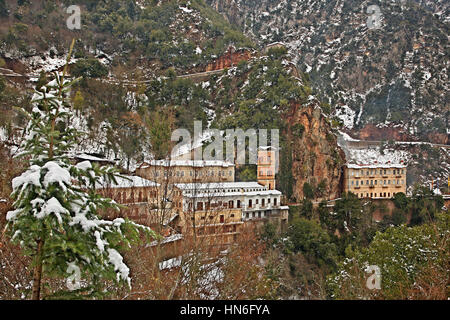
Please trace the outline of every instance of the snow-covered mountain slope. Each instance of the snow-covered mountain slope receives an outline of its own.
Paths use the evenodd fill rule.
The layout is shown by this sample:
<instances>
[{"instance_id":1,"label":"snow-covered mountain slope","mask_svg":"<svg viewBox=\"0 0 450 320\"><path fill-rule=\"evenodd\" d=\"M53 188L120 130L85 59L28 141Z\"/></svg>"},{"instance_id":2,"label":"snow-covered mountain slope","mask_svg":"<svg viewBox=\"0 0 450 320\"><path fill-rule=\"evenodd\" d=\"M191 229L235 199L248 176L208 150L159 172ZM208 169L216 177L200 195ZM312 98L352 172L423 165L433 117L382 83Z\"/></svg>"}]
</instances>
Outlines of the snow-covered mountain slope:
<instances>
[{"instance_id":1,"label":"snow-covered mountain slope","mask_svg":"<svg viewBox=\"0 0 450 320\"><path fill-rule=\"evenodd\" d=\"M289 0L276 1L270 0L207 0L209 4L222 13L232 22L240 25L245 33L263 45L282 40L289 49L300 69L310 73L313 86L324 99L330 103L345 126L357 133L369 124L375 125L366 132L369 136L397 123L397 135L387 130L385 139L409 136L439 143L447 143L450 116L449 71L449 2L441 0L410 1L316 0L293 1ZM369 18L378 18L372 9L368 10L370 5L378 5L380 28L373 28Z\"/></svg>"}]
</instances>

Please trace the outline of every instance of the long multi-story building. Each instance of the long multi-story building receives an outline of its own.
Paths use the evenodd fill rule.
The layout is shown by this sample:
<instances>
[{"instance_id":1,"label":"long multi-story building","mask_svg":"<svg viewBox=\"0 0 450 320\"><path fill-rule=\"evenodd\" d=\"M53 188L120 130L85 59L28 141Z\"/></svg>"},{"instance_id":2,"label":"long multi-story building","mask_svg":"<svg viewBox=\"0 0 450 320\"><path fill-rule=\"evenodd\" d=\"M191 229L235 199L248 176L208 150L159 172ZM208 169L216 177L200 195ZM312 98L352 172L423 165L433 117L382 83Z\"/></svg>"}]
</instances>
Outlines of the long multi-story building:
<instances>
[{"instance_id":1,"label":"long multi-story building","mask_svg":"<svg viewBox=\"0 0 450 320\"><path fill-rule=\"evenodd\" d=\"M407 166L403 164L372 164L368 165L352 164L347 164L344 168L344 191L354 193L360 198L391 198L395 196L395 194L401 192L406 194L406 180Z\"/></svg>"},{"instance_id":2,"label":"long multi-story building","mask_svg":"<svg viewBox=\"0 0 450 320\"><path fill-rule=\"evenodd\" d=\"M179 183L210 182L235 182L235 165L232 163L224 161L206 160L154 160L143 163L140 167L136 169L136 175L140 176L147 179L158 182L162 181L166 181L172 184Z\"/></svg>"},{"instance_id":3,"label":"long multi-story building","mask_svg":"<svg viewBox=\"0 0 450 320\"><path fill-rule=\"evenodd\" d=\"M109 210L103 213L103 215L109 218L115 218L119 217L128 218L145 225L151 225L151 218L148 213L152 208L156 208L158 205L158 195L160 185L152 181L136 176L129 176L125 175L120 177L116 177L116 182L108 181L97 182L96 189L98 193L115 201L115 202L125 206L120 212L113 210Z\"/></svg>"},{"instance_id":4,"label":"long multi-story building","mask_svg":"<svg viewBox=\"0 0 450 320\"><path fill-rule=\"evenodd\" d=\"M176 184L177 189L181 190L182 194L182 208L183 214L179 220L179 227L181 232L194 232L200 237L213 237L217 240L220 237L220 243L225 244L229 244L236 240L241 231L241 227L247 222L253 221L270 220L275 219L279 220L282 226L287 224L289 207L281 205L281 192L276 190L269 190L267 186L264 186L256 182L226 182L224 183L200 183Z\"/></svg>"},{"instance_id":5,"label":"long multi-story building","mask_svg":"<svg viewBox=\"0 0 450 320\"><path fill-rule=\"evenodd\" d=\"M121 181L116 185L110 185L103 188L102 192L122 204L127 205L128 209L124 209L124 215L138 222L153 226L159 223L179 234L190 235L207 239L219 244L229 244L234 242L242 231L243 225L247 224L263 223L268 220L278 220L281 227L287 224L289 207L281 205L281 192L275 189L275 174L276 154L274 148L266 147L258 149L258 182L235 182L235 164L226 161L166 160L156 160L143 163L136 171L136 176L131 177L132 181Z\"/></svg>"}]
</instances>

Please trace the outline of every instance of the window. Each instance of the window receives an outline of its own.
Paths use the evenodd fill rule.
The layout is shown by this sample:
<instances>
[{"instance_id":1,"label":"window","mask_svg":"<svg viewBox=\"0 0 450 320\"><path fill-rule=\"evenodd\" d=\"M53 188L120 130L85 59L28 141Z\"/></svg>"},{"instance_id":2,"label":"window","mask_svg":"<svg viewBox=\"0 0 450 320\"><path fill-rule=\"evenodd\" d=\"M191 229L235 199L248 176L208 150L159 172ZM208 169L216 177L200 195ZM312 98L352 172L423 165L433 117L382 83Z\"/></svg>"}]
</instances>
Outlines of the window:
<instances>
[{"instance_id":1,"label":"window","mask_svg":"<svg viewBox=\"0 0 450 320\"><path fill-rule=\"evenodd\" d=\"M274 198L274 204L276 207L277 203L277 198Z\"/></svg>"},{"instance_id":2,"label":"window","mask_svg":"<svg viewBox=\"0 0 450 320\"><path fill-rule=\"evenodd\" d=\"M252 208L252 200L250 199L248 203L249 208Z\"/></svg>"}]
</instances>

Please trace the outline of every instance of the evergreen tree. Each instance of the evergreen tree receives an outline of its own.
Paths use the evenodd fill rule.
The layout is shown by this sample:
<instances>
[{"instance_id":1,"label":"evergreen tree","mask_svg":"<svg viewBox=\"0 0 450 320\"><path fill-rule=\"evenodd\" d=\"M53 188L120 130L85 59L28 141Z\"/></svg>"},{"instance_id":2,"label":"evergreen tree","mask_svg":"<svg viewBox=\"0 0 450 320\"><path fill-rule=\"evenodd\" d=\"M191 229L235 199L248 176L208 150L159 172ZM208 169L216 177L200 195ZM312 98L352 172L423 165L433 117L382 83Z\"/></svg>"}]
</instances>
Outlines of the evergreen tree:
<instances>
[{"instance_id":1,"label":"evergreen tree","mask_svg":"<svg viewBox=\"0 0 450 320\"><path fill-rule=\"evenodd\" d=\"M29 158L30 166L24 173L12 180L14 205L15 210L7 213L7 230L14 243L20 244L25 254L33 257L33 276L32 299L40 299L43 275L49 278L66 279L68 287L73 290L69 296L80 297L100 296L103 292L102 285L109 280L113 281L118 285L130 285L129 269L124 262L118 250L139 238L139 230L143 230L149 235L155 235L151 230L123 219L117 219L110 221L100 219L98 215L99 210L120 208L113 200L105 198L96 193L96 188L103 182L115 182L116 171L112 168L93 165L87 161L72 165L67 155L77 141L81 133L70 125L73 114L67 98L72 83L64 79L64 75L55 74L55 79L35 93L32 100L34 107L29 115L30 121L26 129L26 137L23 142L21 155ZM78 274L83 281L83 287L68 280ZM61 292L67 295L67 289Z\"/></svg>"},{"instance_id":2,"label":"evergreen tree","mask_svg":"<svg viewBox=\"0 0 450 320\"><path fill-rule=\"evenodd\" d=\"M5 0L0 0L0 16L8 16L8 8L6 3Z\"/></svg>"},{"instance_id":3,"label":"evergreen tree","mask_svg":"<svg viewBox=\"0 0 450 320\"><path fill-rule=\"evenodd\" d=\"M356 231L360 225L362 218L363 213L362 206L360 201L355 194L350 192L348 193L344 193L341 198L337 200L334 208L336 222L339 230L345 232L349 232Z\"/></svg>"},{"instance_id":4,"label":"evergreen tree","mask_svg":"<svg viewBox=\"0 0 450 320\"><path fill-rule=\"evenodd\" d=\"M83 96L81 92L78 90L75 95L73 99L73 106L76 111L76 114L79 115L82 113L84 107L85 101Z\"/></svg>"}]
</instances>

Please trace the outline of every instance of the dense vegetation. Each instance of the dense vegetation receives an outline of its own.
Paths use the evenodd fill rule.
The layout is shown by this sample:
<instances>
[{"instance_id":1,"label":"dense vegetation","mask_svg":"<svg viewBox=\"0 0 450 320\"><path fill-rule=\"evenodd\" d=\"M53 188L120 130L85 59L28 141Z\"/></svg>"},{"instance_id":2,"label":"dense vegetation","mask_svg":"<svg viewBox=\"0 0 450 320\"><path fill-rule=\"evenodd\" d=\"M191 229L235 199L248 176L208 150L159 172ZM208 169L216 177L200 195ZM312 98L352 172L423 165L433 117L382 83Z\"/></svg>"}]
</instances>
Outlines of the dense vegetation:
<instances>
[{"instance_id":1,"label":"dense vegetation","mask_svg":"<svg viewBox=\"0 0 450 320\"><path fill-rule=\"evenodd\" d=\"M267 255L280 260L282 265L269 271L274 273L281 284L278 293L285 298L306 296L315 299L331 298L336 299L359 299L364 298L387 299L426 298L435 299L446 299L446 282L448 278L445 264L450 255L448 243L449 227L448 214L442 211L442 197L435 195L418 186L410 199L402 193L398 193L394 199L395 209L392 215L388 215L380 222L373 221L372 216L375 211L387 212L385 207L369 200L361 200L351 193L343 195L332 208L327 207L325 201L313 210L311 202L306 197L301 206L291 208L291 216L288 229L283 234L276 234L274 225L269 224L264 227L261 237L272 245L272 251ZM381 290L370 291L366 286L366 281L371 275L365 271L368 265L377 265L381 270ZM428 281L432 281L421 289L419 285L423 285Z\"/></svg>"}]
</instances>

